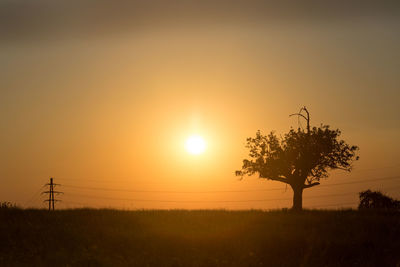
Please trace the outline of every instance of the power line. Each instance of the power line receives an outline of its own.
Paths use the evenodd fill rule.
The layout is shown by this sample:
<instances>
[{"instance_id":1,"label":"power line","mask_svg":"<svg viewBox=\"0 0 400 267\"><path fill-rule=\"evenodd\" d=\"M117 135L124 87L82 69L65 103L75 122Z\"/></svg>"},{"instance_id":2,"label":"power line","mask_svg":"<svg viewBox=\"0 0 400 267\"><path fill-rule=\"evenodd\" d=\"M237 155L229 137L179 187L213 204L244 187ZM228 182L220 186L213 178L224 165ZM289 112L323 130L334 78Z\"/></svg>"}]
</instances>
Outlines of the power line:
<instances>
[{"instance_id":1,"label":"power line","mask_svg":"<svg viewBox=\"0 0 400 267\"><path fill-rule=\"evenodd\" d=\"M42 186L33 194L31 198L30 198L25 202L25 206L26 206L39 196L40 196L41 190L47 185L44 185Z\"/></svg>"},{"instance_id":2,"label":"power line","mask_svg":"<svg viewBox=\"0 0 400 267\"><path fill-rule=\"evenodd\" d=\"M188 193L192 194L203 193L229 193L252 192L263 192L283 190L283 188L257 189L251 190L223 190L201 191L177 191L155 190L137 190L121 189L117 189L97 187L90 187L70 185L62 185L65 187L81 189L93 190L122 192L143 193ZM325 185L319 185L319 187L326 187L342 185L354 184L372 182L376 181L391 180L400 179L400 176L391 176L389 177L384 177L369 179L358 181L354 181L338 183Z\"/></svg>"},{"instance_id":3,"label":"power line","mask_svg":"<svg viewBox=\"0 0 400 267\"><path fill-rule=\"evenodd\" d=\"M83 194L78 194L70 193L67 195L73 196L96 199L139 202L171 203L245 203L258 202L281 201L288 201L293 198L256 199L244 200L167 200L163 199L159 200L153 199L129 198L121 198L98 196ZM116 189L97 187L89 187L69 185L63 185L66 187L91 190L109 191L130 192L162 193L213 193L230 192L228 193L237 192L257 192L268 191L283 190L283 188L262 189L254 190L225 190L203 191L184 191L140 190ZM325 187L352 184L356 184L380 181L400 179L400 176L392 176L388 177L382 177L357 181L353 181L324 185L320 185ZM356 195L359 193L349 192L344 193L330 194L311 196L308 197L304 196L303 200L314 199L321 199L330 197L334 197L350 195ZM54 210L54 193L59 193L50 188L50 190L43 193L49 193L49 210L51 201ZM324 207L344 205L348 205L350 203L339 203L335 204L319 205L307 206L310 207ZM88 204L66 200L67 203L89 206ZM398 186L388 189L391 190L397 188ZM51 185L52 183L51 178L50 183L45 185ZM350 205L355 205L353 201Z\"/></svg>"},{"instance_id":4,"label":"power line","mask_svg":"<svg viewBox=\"0 0 400 267\"><path fill-rule=\"evenodd\" d=\"M264 201L283 200L290 200L290 198L272 199L247 200L164 200L144 199L122 198L107 197L77 194L68 194L68 195L81 197L90 198L100 199L111 200L125 201L142 202L151 202L172 203L216 203L243 202L260 202Z\"/></svg>"},{"instance_id":5,"label":"power line","mask_svg":"<svg viewBox=\"0 0 400 267\"><path fill-rule=\"evenodd\" d=\"M122 198L108 197L98 196L79 194L68 194L68 195L81 197L92 198L111 200L127 201L144 202L160 202L183 203L210 203L241 202L262 202L273 201L292 200L292 198L284 198L264 199L242 200L164 200L144 199ZM320 198L333 197L349 195L353 195L356 193L352 192L346 192L348 193L328 194L320 195L304 197L304 199L316 199Z\"/></svg>"},{"instance_id":6,"label":"power line","mask_svg":"<svg viewBox=\"0 0 400 267\"><path fill-rule=\"evenodd\" d=\"M284 190L284 188L261 189L249 190L222 190L200 191L179 191L157 190L140 190L118 189L102 188L98 187L88 187L80 186L68 185L64 185L62 186L67 187L81 189L95 190L108 191L130 192L137 193L229 193L246 192L250 192L269 191Z\"/></svg>"},{"instance_id":7,"label":"power line","mask_svg":"<svg viewBox=\"0 0 400 267\"><path fill-rule=\"evenodd\" d=\"M400 168L400 165L393 165L389 166L375 168L361 169L357 170L359 169L353 169L353 171L359 171L357 172L364 171L371 171L378 170L387 169Z\"/></svg>"},{"instance_id":8,"label":"power line","mask_svg":"<svg viewBox=\"0 0 400 267\"><path fill-rule=\"evenodd\" d=\"M390 176L388 177L383 177L379 178L367 179L361 181L357 181L347 182L332 184L324 185L319 185L319 187L325 187L341 185L353 184L364 183L373 181L388 180L392 180L399 179L400 177L400 176Z\"/></svg>"},{"instance_id":9,"label":"power line","mask_svg":"<svg viewBox=\"0 0 400 267\"><path fill-rule=\"evenodd\" d=\"M56 179L64 181L82 181L86 182L103 183L114 183L116 182L114 181L119 179L100 180L94 179L90 179L72 178L59 177ZM387 166L375 168L361 169L356 169L358 168L353 169L352 173L364 171L369 171L387 169L400 168L400 165L390 165L392 166ZM125 180L130 180L132 179L122 178Z\"/></svg>"},{"instance_id":10,"label":"power line","mask_svg":"<svg viewBox=\"0 0 400 267\"><path fill-rule=\"evenodd\" d=\"M258 202L281 201L288 201L293 199L291 198L285 198L263 199L241 200L160 200L148 199L126 198L122 198L108 197L88 195L80 194L75 194L73 193L68 195L87 198L97 199L112 200L122 201L143 202L168 203L243 203ZM351 192L345 192L347 193L328 194L304 197L304 200L313 199L318 199L332 197L345 196L352 195L356 195L359 193ZM400 187L397 186L390 189L396 189ZM325 206L323 205L317 205L316 207ZM70 200L66 202L71 202Z\"/></svg>"}]
</instances>

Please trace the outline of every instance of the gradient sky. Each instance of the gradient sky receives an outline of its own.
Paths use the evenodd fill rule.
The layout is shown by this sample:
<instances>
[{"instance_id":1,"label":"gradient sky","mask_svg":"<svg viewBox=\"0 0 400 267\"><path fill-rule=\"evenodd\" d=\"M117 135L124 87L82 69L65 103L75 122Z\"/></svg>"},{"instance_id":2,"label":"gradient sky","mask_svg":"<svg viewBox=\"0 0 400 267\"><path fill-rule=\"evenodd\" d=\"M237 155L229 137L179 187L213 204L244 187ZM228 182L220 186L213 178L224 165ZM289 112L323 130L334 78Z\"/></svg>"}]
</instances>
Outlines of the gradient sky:
<instances>
[{"instance_id":1,"label":"gradient sky","mask_svg":"<svg viewBox=\"0 0 400 267\"><path fill-rule=\"evenodd\" d=\"M81 206L130 208L274 208L291 207L292 191L283 184L250 177L240 181L234 174L246 156L245 139L258 131L284 133L292 127L298 127L297 119L287 116L305 105L311 111L311 123L317 126L323 123L342 130L345 140L360 147L360 158L351 174L336 171L320 186L304 191L304 207L356 207L360 190L377 188L399 199L400 143L400 4L394 1L307 1L302 3L283 1L278 4L266 1L27 1L1 1L0 6L0 122L2 126L0 133L0 200L15 202L23 206L44 207L43 196L36 194L51 175L62 186L58 189L65 192L59 207L77 207ZM199 156L188 155L184 148L185 139L192 134L202 135L207 141L207 152ZM99 188L153 191L149 192L106 191ZM376 178L386 178L379 181L367 181ZM244 191L240 192L212 192L208 191Z\"/></svg>"}]
</instances>

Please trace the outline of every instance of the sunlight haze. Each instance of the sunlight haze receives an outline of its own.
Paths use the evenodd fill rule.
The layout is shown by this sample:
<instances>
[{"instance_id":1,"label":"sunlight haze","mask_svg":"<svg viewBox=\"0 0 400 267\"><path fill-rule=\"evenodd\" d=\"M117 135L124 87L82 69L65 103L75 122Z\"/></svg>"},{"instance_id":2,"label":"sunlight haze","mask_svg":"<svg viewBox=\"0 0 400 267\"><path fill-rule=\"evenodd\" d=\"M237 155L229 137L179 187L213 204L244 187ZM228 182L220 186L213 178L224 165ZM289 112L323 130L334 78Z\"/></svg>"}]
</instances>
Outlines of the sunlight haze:
<instances>
[{"instance_id":1,"label":"sunlight haze","mask_svg":"<svg viewBox=\"0 0 400 267\"><path fill-rule=\"evenodd\" d=\"M304 122L289 116L305 105L310 110L312 127L324 124L341 129L343 140L360 147L360 160L355 163L353 172L335 171L317 187L304 192L304 207L326 208L357 207L359 191L368 189L381 190L399 199L400 101L400 10L395 1L386 1L376 10L368 0L363 8L357 8L357 1L350 1L346 8L335 2L326 7L309 0L306 5L255 1L250 6L243 1L191 1L179 6L175 0L169 5L159 1L154 6L137 1L122 1L111 7L108 1L41 1L36 7L28 1L2 1L0 5L2 13L0 27L0 79L1 83L0 114L0 170L2 198L25 207L45 207L44 197L36 193L52 176L64 195L60 195L59 208L92 207L177 209L184 208L269 209L290 207L292 200L290 188L281 183L250 177L241 178L234 176L248 152L245 146L246 138L254 136L258 129L267 135L271 130L282 136L291 128L304 127ZM359 181L345 186L339 184Z\"/></svg>"}]
</instances>

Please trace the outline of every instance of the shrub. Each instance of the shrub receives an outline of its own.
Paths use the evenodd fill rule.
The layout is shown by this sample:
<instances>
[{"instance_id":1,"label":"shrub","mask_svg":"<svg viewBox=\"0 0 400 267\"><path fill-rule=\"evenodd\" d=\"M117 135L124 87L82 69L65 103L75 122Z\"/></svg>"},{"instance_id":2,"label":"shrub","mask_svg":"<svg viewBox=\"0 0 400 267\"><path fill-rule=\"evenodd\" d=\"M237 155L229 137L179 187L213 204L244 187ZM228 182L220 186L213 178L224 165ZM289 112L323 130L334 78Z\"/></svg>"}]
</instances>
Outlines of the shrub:
<instances>
[{"instance_id":1,"label":"shrub","mask_svg":"<svg viewBox=\"0 0 400 267\"><path fill-rule=\"evenodd\" d=\"M387 196L379 191L375 191L367 190L359 193L360 200L359 207L357 207L361 210L362 209L387 210L393 210L400 211L400 201L394 199L388 196Z\"/></svg>"},{"instance_id":2,"label":"shrub","mask_svg":"<svg viewBox=\"0 0 400 267\"><path fill-rule=\"evenodd\" d=\"M0 202L0 209L16 209L18 208L16 204L15 203L7 202Z\"/></svg>"}]
</instances>

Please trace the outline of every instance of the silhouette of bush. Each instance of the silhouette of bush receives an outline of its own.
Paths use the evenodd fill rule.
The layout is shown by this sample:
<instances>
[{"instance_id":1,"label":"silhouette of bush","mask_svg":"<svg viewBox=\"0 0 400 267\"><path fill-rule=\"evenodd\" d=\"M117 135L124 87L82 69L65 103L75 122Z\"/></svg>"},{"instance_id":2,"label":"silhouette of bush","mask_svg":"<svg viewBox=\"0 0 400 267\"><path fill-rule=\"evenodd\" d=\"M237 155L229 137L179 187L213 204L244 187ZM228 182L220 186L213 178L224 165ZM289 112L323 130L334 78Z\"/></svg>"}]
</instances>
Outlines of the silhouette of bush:
<instances>
[{"instance_id":1,"label":"silhouette of bush","mask_svg":"<svg viewBox=\"0 0 400 267\"><path fill-rule=\"evenodd\" d=\"M385 195L379 191L375 191L367 190L359 193L360 201L359 207L357 207L361 210L373 209L374 210L393 210L400 211L400 201L394 199L390 197Z\"/></svg>"},{"instance_id":2,"label":"silhouette of bush","mask_svg":"<svg viewBox=\"0 0 400 267\"><path fill-rule=\"evenodd\" d=\"M16 209L18 208L17 205L10 202L0 202L0 209Z\"/></svg>"}]
</instances>

